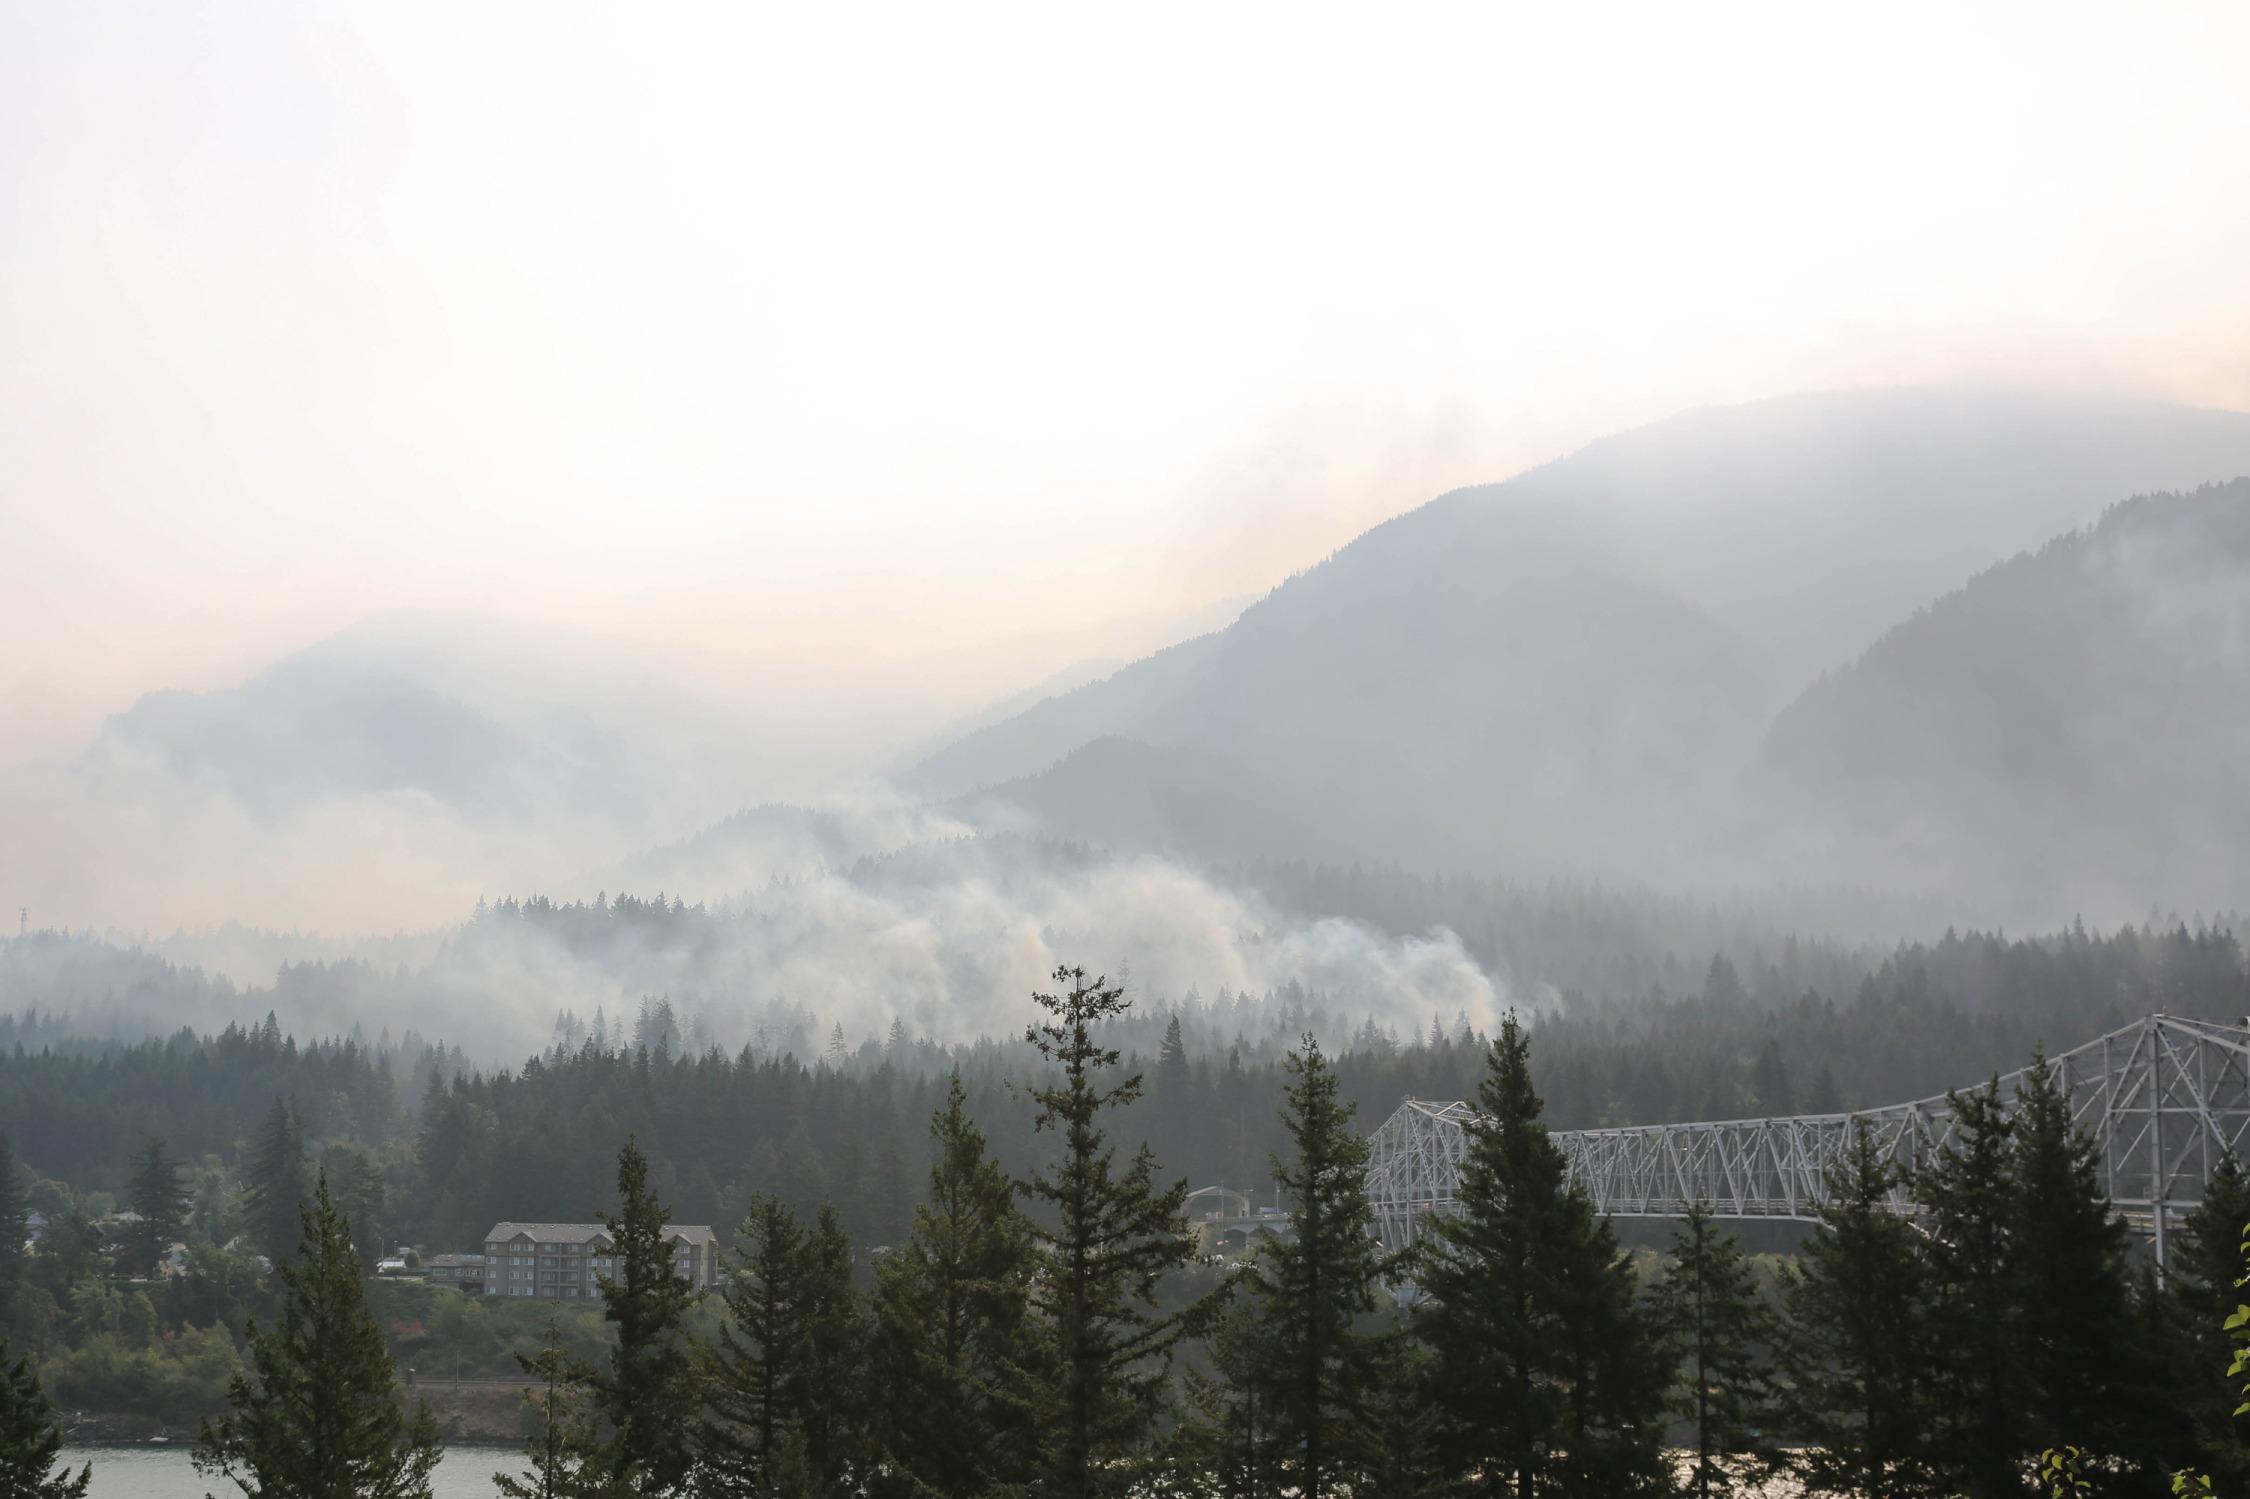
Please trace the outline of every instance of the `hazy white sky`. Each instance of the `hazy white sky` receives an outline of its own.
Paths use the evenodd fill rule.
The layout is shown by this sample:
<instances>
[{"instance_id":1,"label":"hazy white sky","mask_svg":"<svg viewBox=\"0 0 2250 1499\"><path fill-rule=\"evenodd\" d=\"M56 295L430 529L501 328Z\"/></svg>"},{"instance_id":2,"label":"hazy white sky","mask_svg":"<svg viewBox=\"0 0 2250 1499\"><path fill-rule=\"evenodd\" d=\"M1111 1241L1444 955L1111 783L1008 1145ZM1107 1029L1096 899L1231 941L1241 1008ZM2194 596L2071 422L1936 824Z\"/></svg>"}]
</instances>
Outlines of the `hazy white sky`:
<instances>
[{"instance_id":1,"label":"hazy white sky","mask_svg":"<svg viewBox=\"0 0 2250 1499\"><path fill-rule=\"evenodd\" d=\"M1388 513L1681 406L1820 386L1918 381L2090 386L2250 407L2250 6L2158 5L1096 7L73 4L0 4L0 738L0 761L66 748L146 687L230 682L284 650L380 609L487 608L675 643L716 668L773 658L851 673L977 649L1027 671L1099 645L1108 629L1267 587Z\"/></svg>"}]
</instances>

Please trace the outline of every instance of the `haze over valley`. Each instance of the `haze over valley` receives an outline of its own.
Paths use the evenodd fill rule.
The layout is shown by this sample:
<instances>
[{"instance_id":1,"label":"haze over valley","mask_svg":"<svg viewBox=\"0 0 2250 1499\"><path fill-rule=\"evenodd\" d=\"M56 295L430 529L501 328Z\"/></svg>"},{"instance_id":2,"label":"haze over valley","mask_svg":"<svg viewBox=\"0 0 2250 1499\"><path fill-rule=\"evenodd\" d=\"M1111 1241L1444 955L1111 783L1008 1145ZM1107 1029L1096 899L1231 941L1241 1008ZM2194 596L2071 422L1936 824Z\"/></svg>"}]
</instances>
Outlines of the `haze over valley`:
<instances>
[{"instance_id":1,"label":"haze over valley","mask_svg":"<svg viewBox=\"0 0 2250 1499\"><path fill-rule=\"evenodd\" d=\"M205 974L226 988L159 1000L15 954L4 999L113 1026L225 1023L240 990L315 1028L418 1028L498 1058L541 1042L558 1009L627 1011L650 995L674 995L730 1046L784 1012L874 1035L898 1017L930 1036L1005 1032L1017 997L1072 950L1114 955L1153 996L1307 985L1396 1031L1424 1017L1554 1003L1585 975L1472 946L1435 909L1369 914L1271 897L1253 871L1278 865L1365 867L1722 907L1772 944L1798 937L1869 951L1959 925L2018 930L2220 915L2250 906L2249 824L2236 771L2250 747L2250 415L2081 397L1875 390L1689 411L1496 483L1435 496L1183 638L1116 667L1080 665L947 723L900 721L814 795L779 799L790 724L760 719L754 699L687 686L644 652L468 615L381 616L295 651L231 688L151 691L111 716L78 751L6 773L18 903ZM470 920L484 904L615 895L710 912L695 941L569 942Z\"/></svg>"}]
</instances>

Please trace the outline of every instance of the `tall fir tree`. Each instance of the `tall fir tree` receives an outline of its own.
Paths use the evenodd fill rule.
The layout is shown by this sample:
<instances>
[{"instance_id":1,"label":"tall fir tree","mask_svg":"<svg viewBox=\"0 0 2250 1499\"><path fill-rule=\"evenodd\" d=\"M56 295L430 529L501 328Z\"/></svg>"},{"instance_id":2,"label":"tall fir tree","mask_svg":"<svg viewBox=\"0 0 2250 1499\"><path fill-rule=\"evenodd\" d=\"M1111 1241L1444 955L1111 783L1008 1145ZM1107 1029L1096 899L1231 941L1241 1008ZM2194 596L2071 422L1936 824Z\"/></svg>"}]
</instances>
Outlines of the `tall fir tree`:
<instances>
[{"instance_id":1,"label":"tall fir tree","mask_svg":"<svg viewBox=\"0 0 2250 1499\"><path fill-rule=\"evenodd\" d=\"M853 1283L853 1255L850 1241L834 1208L824 1205L805 1241L803 1279L805 1332L803 1377L796 1401L806 1463L818 1493L842 1499L859 1491L865 1474L866 1407L863 1397L867 1332L860 1300Z\"/></svg>"},{"instance_id":2,"label":"tall fir tree","mask_svg":"<svg viewBox=\"0 0 2250 1499\"><path fill-rule=\"evenodd\" d=\"M91 1482L90 1463L73 1476L67 1469L57 1470L64 1439L53 1408L28 1355L11 1361L9 1345L0 1335L0 1494L10 1499L83 1499Z\"/></svg>"},{"instance_id":3,"label":"tall fir tree","mask_svg":"<svg viewBox=\"0 0 2250 1499\"><path fill-rule=\"evenodd\" d=\"M607 1366L590 1377L592 1402L605 1430L603 1446L592 1464L610 1492L673 1495L685 1488L695 1461L694 1426L698 1397L685 1321L692 1292L674 1266L673 1249L665 1234L667 1211L649 1183L647 1159L630 1137L618 1156L619 1212L601 1214L618 1272L602 1282L605 1316L614 1335Z\"/></svg>"},{"instance_id":4,"label":"tall fir tree","mask_svg":"<svg viewBox=\"0 0 2250 1499\"><path fill-rule=\"evenodd\" d=\"M0 1327L5 1327L24 1273L28 1232L28 1202L21 1171L6 1135L0 1132Z\"/></svg>"},{"instance_id":5,"label":"tall fir tree","mask_svg":"<svg viewBox=\"0 0 2250 1499\"><path fill-rule=\"evenodd\" d=\"M1031 1227L1018 1209L1014 1184L989 1155L985 1136L967 1116L965 1091L958 1071L949 1084L946 1105L930 1123L935 1153L927 1202L916 1210L908 1241L876 1268L874 1367L886 1470L905 1493L960 1499L1020 1488L1033 1477L1036 1430L1033 1413L1038 1363L1029 1317L1029 1288L1034 1269Z\"/></svg>"},{"instance_id":6,"label":"tall fir tree","mask_svg":"<svg viewBox=\"0 0 2250 1499\"><path fill-rule=\"evenodd\" d=\"M1924 1164L1914 1180L1929 1232L1929 1285L1923 1295L1945 1336L1937 1341L1935 1430L1941 1474L1964 1499L2012 1499L2026 1492L2031 1442L2022 1265L2015 1191L2013 1129L1995 1079L1979 1090L1947 1095L1953 1115L1952 1145Z\"/></svg>"},{"instance_id":7,"label":"tall fir tree","mask_svg":"<svg viewBox=\"0 0 2250 1499\"><path fill-rule=\"evenodd\" d=\"M2168 1414L2154 1397L2158 1383L2153 1354L2133 1292L2130 1233L2107 1199L2097 1147L2072 1127L2069 1098L2041 1054L2018 1087L2010 1127L2012 1239L2022 1344L2017 1367L2029 1421L2027 1443L2034 1451L2075 1444L2092 1458L2097 1492L2132 1483L2135 1471L2160 1487L2160 1436Z\"/></svg>"},{"instance_id":8,"label":"tall fir tree","mask_svg":"<svg viewBox=\"0 0 2250 1499\"><path fill-rule=\"evenodd\" d=\"M1184 1223L1185 1180L1158 1187L1155 1160L1145 1147L1122 1172L1103 1120L1106 1113L1130 1106L1143 1092L1140 1073L1117 1077L1121 1053L1098 1042L1095 1029L1128 1011L1121 990L1079 968L1062 967L1053 976L1063 991L1033 996L1048 1018L1027 1028L1027 1039L1061 1075L1033 1089L1036 1129L1060 1134L1060 1160L1022 1183L1024 1194L1050 1209L1054 1223L1036 1229L1047 1261L1034 1289L1034 1305L1051 1339L1057 1366L1046 1421L1045 1492L1070 1499L1130 1490L1134 1463L1158 1417L1168 1385L1168 1354L1204 1306L1164 1315L1154 1301L1160 1279L1191 1261L1194 1247Z\"/></svg>"},{"instance_id":9,"label":"tall fir tree","mask_svg":"<svg viewBox=\"0 0 2250 1499\"><path fill-rule=\"evenodd\" d=\"M1447 1469L1441 1409L1433 1391L1434 1361L1424 1340L1403 1324L1379 1334L1370 1345L1368 1392L1347 1435L1351 1465L1364 1487L1353 1492L1367 1499L1439 1499L1458 1490Z\"/></svg>"},{"instance_id":10,"label":"tall fir tree","mask_svg":"<svg viewBox=\"0 0 2250 1499\"><path fill-rule=\"evenodd\" d=\"M1179 1014L1169 1016L1159 1046L1151 1087L1151 1101L1154 1105L1145 1134L1166 1170L1187 1176L1201 1159L1202 1149L1192 1064L1187 1051Z\"/></svg>"},{"instance_id":11,"label":"tall fir tree","mask_svg":"<svg viewBox=\"0 0 2250 1499\"><path fill-rule=\"evenodd\" d=\"M350 1224L353 1240L365 1273L372 1274L376 1263L382 1256L386 1226L386 1188L381 1166L364 1152L341 1144L325 1150L320 1161L337 1202Z\"/></svg>"},{"instance_id":12,"label":"tall fir tree","mask_svg":"<svg viewBox=\"0 0 2250 1499\"><path fill-rule=\"evenodd\" d=\"M321 1179L302 1217L298 1257L277 1267L284 1291L279 1322L271 1328L249 1327L249 1366L229 1380L228 1412L215 1423L205 1422L194 1448L194 1463L199 1474L229 1479L248 1497L288 1495L292 1499L430 1499L430 1475L441 1455L435 1418L424 1405L409 1412L383 1332L366 1305L362 1280L344 1221Z\"/></svg>"},{"instance_id":13,"label":"tall fir tree","mask_svg":"<svg viewBox=\"0 0 2250 1499\"><path fill-rule=\"evenodd\" d=\"M1680 1372L1671 1413L1690 1433L1684 1488L1698 1499L1760 1493L1785 1464L1787 1456L1776 1434L1775 1407L1777 1393L1770 1359L1776 1340L1775 1323L1737 1240L1717 1229L1705 1205L1692 1203L1651 1294L1654 1322Z\"/></svg>"},{"instance_id":14,"label":"tall fir tree","mask_svg":"<svg viewBox=\"0 0 2250 1499\"><path fill-rule=\"evenodd\" d=\"M276 1098L251 1145L246 1166L245 1218L254 1243L276 1264L295 1255L309 1183L302 1126L289 1099Z\"/></svg>"},{"instance_id":15,"label":"tall fir tree","mask_svg":"<svg viewBox=\"0 0 2250 1499\"><path fill-rule=\"evenodd\" d=\"M1184 1383L1186 1406L1167 1446L1177 1481L1168 1487L1192 1494L1210 1494L1216 1499L1259 1499L1279 1493L1287 1486L1271 1397L1277 1383L1276 1330L1262 1319L1259 1308L1242 1298L1230 1298L1216 1315L1203 1340L1203 1351L1211 1369L1188 1368Z\"/></svg>"},{"instance_id":16,"label":"tall fir tree","mask_svg":"<svg viewBox=\"0 0 2250 1499\"><path fill-rule=\"evenodd\" d=\"M1924 1241L1913 1225L1893 1210L1891 1198L1901 1179L1868 1130L1854 1127L1843 1159L1830 1174L1816 1229L1783 1279L1785 1422L1799 1441L1796 1464L1809 1493L1869 1499L1933 1499L1942 1489L1933 1471L1930 1428L1934 1415L1931 1364L1936 1336L1925 1306L1928 1278Z\"/></svg>"},{"instance_id":17,"label":"tall fir tree","mask_svg":"<svg viewBox=\"0 0 2250 1499\"><path fill-rule=\"evenodd\" d=\"M1337 1076L1309 1034L1288 1058L1283 1120L1294 1150L1291 1159L1271 1162L1293 1232L1261 1243L1242 1277L1260 1333L1258 1357L1246 1371L1263 1396L1269 1472L1287 1472L1290 1486L1308 1499L1353 1486L1341 1437L1355 1422L1367 1375L1365 1340L1356 1324L1376 1307L1381 1261L1367 1190L1368 1141L1351 1126L1354 1109L1340 1098Z\"/></svg>"},{"instance_id":18,"label":"tall fir tree","mask_svg":"<svg viewBox=\"0 0 2250 1499\"><path fill-rule=\"evenodd\" d=\"M192 1199L182 1164L167 1153L163 1140L152 1135L143 1151L134 1158L127 1186L126 1200L139 1221L130 1224L123 1237L127 1266L137 1275L153 1274L171 1245L184 1234Z\"/></svg>"},{"instance_id":19,"label":"tall fir tree","mask_svg":"<svg viewBox=\"0 0 2250 1499\"><path fill-rule=\"evenodd\" d=\"M1490 1045L1458 1189L1459 1214L1437 1221L1422 1281L1434 1304L1418 1322L1432 1347L1451 1473L1482 1473L1489 1485L1523 1499L1561 1495L1658 1493L1668 1484L1661 1448L1665 1379L1651 1334L1637 1314L1631 1265L1581 1190L1567 1184L1564 1157L1549 1137L1529 1072L1529 1042L1512 1013Z\"/></svg>"},{"instance_id":20,"label":"tall fir tree","mask_svg":"<svg viewBox=\"0 0 2250 1499\"><path fill-rule=\"evenodd\" d=\"M709 1496L768 1495L780 1490L778 1466L791 1442L801 1457L798 1415L807 1344L806 1236L789 1205L774 1196L755 1197L744 1220L722 1290L729 1314L706 1357L705 1408L699 1433L698 1489Z\"/></svg>"},{"instance_id":21,"label":"tall fir tree","mask_svg":"<svg viewBox=\"0 0 2250 1499\"><path fill-rule=\"evenodd\" d=\"M2245 1272L2242 1242L2250 1227L2250 1178L2231 1152L2210 1172L2198 1207L2184 1220L2174 1244L2165 1293L2176 1344L2167 1354L2179 1405L2196 1451L2196 1467L2211 1476L2219 1493L2250 1493L2250 1440L2234 1411L2241 1402L2237 1378L2229 1374L2236 1346L2225 1324L2244 1297L2238 1284Z\"/></svg>"}]
</instances>

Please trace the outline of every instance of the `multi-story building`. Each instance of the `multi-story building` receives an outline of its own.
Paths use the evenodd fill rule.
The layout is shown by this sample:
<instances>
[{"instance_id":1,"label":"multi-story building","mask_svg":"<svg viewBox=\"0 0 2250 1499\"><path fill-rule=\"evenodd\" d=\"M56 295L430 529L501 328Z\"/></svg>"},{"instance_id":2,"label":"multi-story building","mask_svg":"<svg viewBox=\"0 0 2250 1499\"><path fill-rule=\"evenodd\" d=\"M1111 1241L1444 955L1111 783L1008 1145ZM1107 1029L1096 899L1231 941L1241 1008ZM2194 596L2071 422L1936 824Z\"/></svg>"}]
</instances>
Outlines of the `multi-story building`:
<instances>
[{"instance_id":1,"label":"multi-story building","mask_svg":"<svg viewBox=\"0 0 2250 1499\"><path fill-rule=\"evenodd\" d=\"M621 1263L608 1230L599 1223L577 1224L501 1222L487 1232L481 1284L485 1295L557 1300L599 1298L601 1281L617 1273ZM713 1287L717 1278L717 1247L712 1228L702 1225L664 1225L677 1275L698 1291Z\"/></svg>"},{"instance_id":2,"label":"multi-story building","mask_svg":"<svg viewBox=\"0 0 2250 1499\"><path fill-rule=\"evenodd\" d=\"M448 1285L473 1293L483 1291L485 1256L472 1254L436 1254L423 1261L424 1276L431 1284Z\"/></svg>"}]
</instances>

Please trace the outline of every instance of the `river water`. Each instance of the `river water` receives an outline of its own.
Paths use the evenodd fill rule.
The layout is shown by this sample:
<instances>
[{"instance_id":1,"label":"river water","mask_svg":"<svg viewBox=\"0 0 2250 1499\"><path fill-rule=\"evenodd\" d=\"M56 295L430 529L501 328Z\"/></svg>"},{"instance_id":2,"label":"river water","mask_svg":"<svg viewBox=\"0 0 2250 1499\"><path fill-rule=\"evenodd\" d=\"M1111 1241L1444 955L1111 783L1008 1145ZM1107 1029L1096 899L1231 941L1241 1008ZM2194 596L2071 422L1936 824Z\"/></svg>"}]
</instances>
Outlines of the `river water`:
<instances>
[{"instance_id":1,"label":"river water","mask_svg":"<svg viewBox=\"0 0 2250 1499\"><path fill-rule=\"evenodd\" d=\"M93 1473L88 1499L200 1499L208 1493L223 1499L239 1499L240 1490L230 1483L207 1481L194 1472L187 1444L160 1446L67 1448L64 1455L74 1473L82 1464L91 1463ZM449 1446L432 1482L436 1499L492 1499L499 1493L491 1478L496 1471L521 1472L522 1449L503 1445Z\"/></svg>"}]
</instances>

